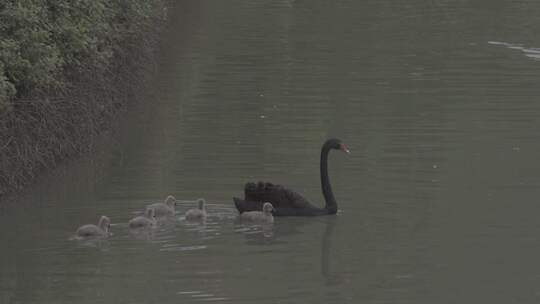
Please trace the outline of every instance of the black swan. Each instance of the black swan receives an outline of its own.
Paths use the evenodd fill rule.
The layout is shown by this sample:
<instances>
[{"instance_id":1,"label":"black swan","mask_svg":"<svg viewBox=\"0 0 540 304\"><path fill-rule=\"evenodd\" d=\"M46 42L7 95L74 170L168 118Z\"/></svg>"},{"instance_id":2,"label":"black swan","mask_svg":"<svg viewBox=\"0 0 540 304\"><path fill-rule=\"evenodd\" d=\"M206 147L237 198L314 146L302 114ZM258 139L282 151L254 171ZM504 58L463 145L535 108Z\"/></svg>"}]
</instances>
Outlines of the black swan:
<instances>
[{"instance_id":1,"label":"black swan","mask_svg":"<svg viewBox=\"0 0 540 304\"><path fill-rule=\"evenodd\" d=\"M236 207L240 213L248 211L255 211L262 210L263 202L269 202L274 206L273 216L313 216L335 214L337 213L337 204L334 197L329 180L327 164L328 154L331 149L340 150L348 154L350 153L346 145L341 142L341 140L332 138L327 140L323 145L321 151L320 167L321 185L326 204L323 208L316 207L308 201L300 194L283 186L270 183L258 182L257 184L251 182L246 184L244 189L245 195L245 199L233 198Z\"/></svg>"}]
</instances>

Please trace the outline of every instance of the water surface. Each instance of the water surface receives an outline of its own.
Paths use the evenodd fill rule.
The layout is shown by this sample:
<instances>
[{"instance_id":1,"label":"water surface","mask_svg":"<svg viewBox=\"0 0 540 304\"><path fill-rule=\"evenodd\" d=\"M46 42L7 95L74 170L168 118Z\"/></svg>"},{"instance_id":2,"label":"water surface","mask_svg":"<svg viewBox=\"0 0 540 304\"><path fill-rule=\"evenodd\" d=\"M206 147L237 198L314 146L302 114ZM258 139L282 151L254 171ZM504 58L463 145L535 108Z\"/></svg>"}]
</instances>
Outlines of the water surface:
<instances>
[{"instance_id":1,"label":"water surface","mask_svg":"<svg viewBox=\"0 0 540 304\"><path fill-rule=\"evenodd\" d=\"M538 59L540 2L534 1L259 1L204 1L183 1L171 10L150 105L133 111L116 142L99 153L70 163L43 178L16 201L0 205L0 303L179 303L214 302L233 303L531 303L540 301L540 225L538 221L540 188L540 102L540 63ZM250 180L269 180L290 186L322 205L318 174L319 148L326 137L340 137L352 150L350 157L335 151L330 156L330 175L341 212L335 216L312 218L278 218L272 228L237 224L231 197L242 193L243 184ZM207 198L210 217L205 225L186 223L181 215L194 204L181 204L176 220L148 235L132 235L126 223L149 203L162 200L169 193L181 199ZM102 213L112 217L114 236L103 242L76 242L68 240L79 225L95 222Z\"/></svg>"}]
</instances>

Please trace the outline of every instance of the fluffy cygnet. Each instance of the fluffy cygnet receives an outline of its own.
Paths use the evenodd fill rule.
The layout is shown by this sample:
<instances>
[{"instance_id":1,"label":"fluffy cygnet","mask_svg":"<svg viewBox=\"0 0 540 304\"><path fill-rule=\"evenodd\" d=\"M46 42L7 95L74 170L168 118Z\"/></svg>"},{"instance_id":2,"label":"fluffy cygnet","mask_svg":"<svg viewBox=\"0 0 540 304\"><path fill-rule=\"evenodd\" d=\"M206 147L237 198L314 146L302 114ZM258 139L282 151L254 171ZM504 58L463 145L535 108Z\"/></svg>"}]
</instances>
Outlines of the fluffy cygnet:
<instances>
[{"instance_id":1,"label":"fluffy cygnet","mask_svg":"<svg viewBox=\"0 0 540 304\"><path fill-rule=\"evenodd\" d=\"M173 195L168 195L164 202L165 203L156 203L146 206L147 209L154 209L155 211L155 216L157 217L174 216L175 214L175 208L176 200Z\"/></svg>"},{"instance_id":2,"label":"fluffy cygnet","mask_svg":"<svg viewBox=\"0 0 540 304\"><path fill-rule=\"evenodd\" d=\"M109 235L110 223L110 219L106 216L101 216L97 226L93 224L84 225L78 228L76 232L76 235L81 238L100 237L106 237Z\"/></svg>"},{"instance_id":3,"label":"fluffy cygnet","mask_svg":"<svg viewBox=\"0 0 540 304\"><path fill-rule=\"evenodd\" d=\"M265 223L272 223L274 222L274 218L272 214L272 212L274 209L271 203L267 202L263 204L263 206L262 211L252 211L244 212L239 216L241 220L246 221L258 222Z\"/></svg>"},{"instance_id":4,"label":"fluffy cygnet","mask_svg":"<svg viewBox=\"0 0 540 304\"><path fill-rule=\"evenodd\" d=\"M207 215L205 207L205 200L201 198L197 200L198 205L198 209L190 209L186 212L185 216L186 220L192 221L201 220L205 220Z\"/></svg>"},{"instance_id":5,"label":"fluffy cygnet","mask_svg":"<svg viewBox=\"0 0 540 304\"><path fill-rule=\"evenodd\" d=\"M150 228L155 226L156 224L155 210L152 208L148 208L145 212L144 216L138 216L130 220L128 224L129 224L129 228L135 229L136 228Z\"/></svg>"}]
</instances>

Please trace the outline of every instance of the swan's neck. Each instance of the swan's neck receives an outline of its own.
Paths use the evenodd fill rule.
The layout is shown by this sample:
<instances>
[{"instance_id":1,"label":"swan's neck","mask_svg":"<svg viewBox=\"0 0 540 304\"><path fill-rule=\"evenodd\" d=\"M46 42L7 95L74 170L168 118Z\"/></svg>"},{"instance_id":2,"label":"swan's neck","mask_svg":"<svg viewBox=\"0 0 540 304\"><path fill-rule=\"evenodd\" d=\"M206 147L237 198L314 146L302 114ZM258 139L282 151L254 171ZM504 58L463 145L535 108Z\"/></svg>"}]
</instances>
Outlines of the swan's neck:
<instances>
[{"instance_id":1,"label":"swan's neck","mask_svg":"<svg viewBox=\"0 0 540 304\"><path fill-rule=\"evenodd\" d=\"M328 155L331 148L329 144L325 143L322 148L321 153L320 165L321 185L326 204L325 207L330 214L335 214L337 211L337 204L334 197L331 187L328 174Z\"/></svg>"},{"instance_id":2,"label":"swan's neck","mask_svg":"<svg viewBox=\"0 0 540 304\"><path fill-rule=\"evenodd\" d=\"M104 219L100 219L99 224L98 222L98 227L105 232L108 232L108 225Z\"/></svg>"}]
</instances>

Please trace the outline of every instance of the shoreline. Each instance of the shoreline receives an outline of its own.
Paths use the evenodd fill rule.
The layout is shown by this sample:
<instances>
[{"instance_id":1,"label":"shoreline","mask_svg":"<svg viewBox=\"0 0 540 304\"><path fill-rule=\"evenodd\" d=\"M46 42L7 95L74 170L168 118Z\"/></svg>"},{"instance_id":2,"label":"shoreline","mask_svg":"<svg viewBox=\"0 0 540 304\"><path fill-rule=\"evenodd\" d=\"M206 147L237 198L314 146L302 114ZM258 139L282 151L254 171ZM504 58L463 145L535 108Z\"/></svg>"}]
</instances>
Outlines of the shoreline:
<instances>
[{"instance_id":1,"label":"shoreline","mask_svg":"<svg viewBox=\"0 0 540 304\"><path fill-rule=\"evenodd\" d=\"M40 176L66 162L96 151L107 132L114 129L116 123L129 108L140 103L149 95L150 81L156 72L157 59L163 27L167 17L153 19L144 27L145 31L125 40L111 59L106 69L90 65L83 67L85 71L77 70L67 70L63 76L69 80L67 88L53 94L44 94L15 99L11 110L0 112L0 201L23 190ZM166 4L156 1L157 6Z\"/></svg>"}]
</instances>

